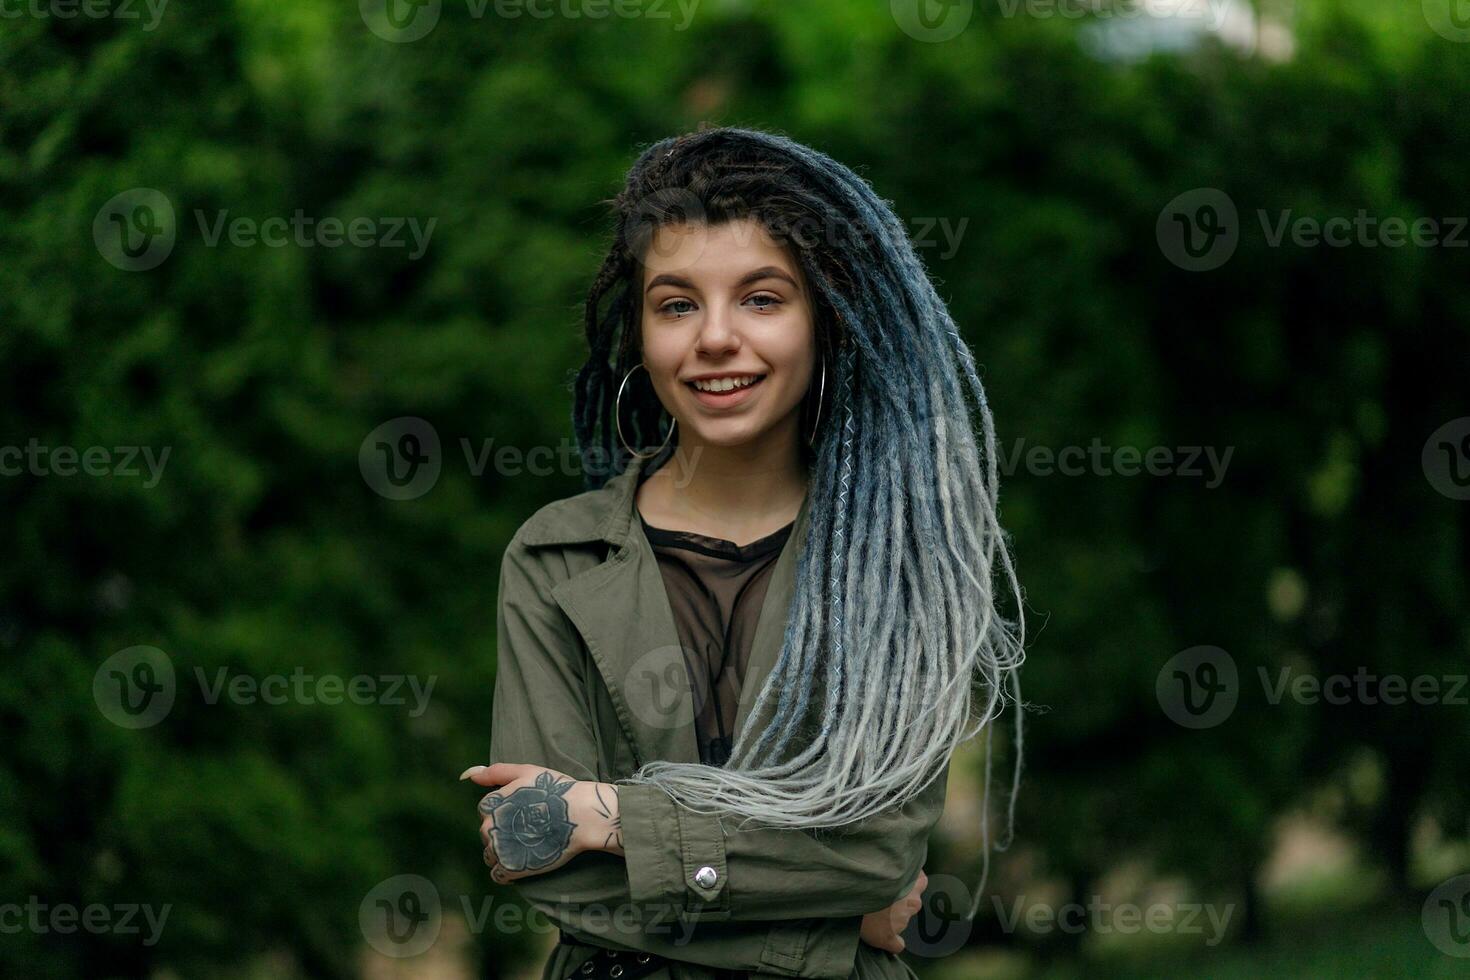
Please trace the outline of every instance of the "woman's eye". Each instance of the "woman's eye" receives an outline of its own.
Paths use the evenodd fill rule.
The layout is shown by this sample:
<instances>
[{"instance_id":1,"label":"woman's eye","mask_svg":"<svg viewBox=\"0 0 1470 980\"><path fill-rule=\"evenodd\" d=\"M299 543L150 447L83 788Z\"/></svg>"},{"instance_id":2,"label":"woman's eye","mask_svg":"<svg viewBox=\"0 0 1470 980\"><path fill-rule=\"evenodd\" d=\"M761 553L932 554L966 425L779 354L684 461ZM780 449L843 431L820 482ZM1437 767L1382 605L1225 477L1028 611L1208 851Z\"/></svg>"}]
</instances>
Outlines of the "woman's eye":
<instances>
[{"instance_id":1,"label":"woman's eye","mask_svg":"<svg viewBox=\"0 0 1470 980\"><path fill-rule=\"evenodd\" d=\"M686 299L673 299L659 307L659 313L675 316L682 316L692 312L696 307L694 303ZM745 303L754 305L758 310L769 310L784 303L780 297L769 294L758 294L747 299Z\"/></svg>"}]
</instances>

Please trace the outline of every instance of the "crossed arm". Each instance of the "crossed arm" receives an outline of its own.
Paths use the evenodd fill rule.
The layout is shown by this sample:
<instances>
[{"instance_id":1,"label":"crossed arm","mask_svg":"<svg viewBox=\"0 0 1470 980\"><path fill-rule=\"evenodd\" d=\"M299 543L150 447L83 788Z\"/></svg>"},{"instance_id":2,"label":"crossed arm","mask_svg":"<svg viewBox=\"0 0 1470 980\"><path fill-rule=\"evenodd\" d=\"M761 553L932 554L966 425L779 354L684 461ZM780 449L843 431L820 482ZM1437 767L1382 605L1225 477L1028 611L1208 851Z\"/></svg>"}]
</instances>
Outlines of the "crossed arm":
<instances>
[{"instance_id":1,"label":"crossed arm","mask_svg":"<svg viewBox=\"0 0 1470 980\"><path fill-rule=\"evenodd\" d=\"M586 706L586 663L571 625L549 599L550 582L539 582L512 544L504 561L497 623L499 662L494 699L491 766L474 767L463 776L494 790L481 801L483 844L496 881L515 883L524 896L567 929L622 946L696 963L809 976L849 976L860 934L880 933L881 915L917 908L928 834L943 808L946 768L919 798L823 840L808 831L776 829L737 830L719 817L681 808L656 787L598 781L599 742Z\"/></svg>"}]
</instances>

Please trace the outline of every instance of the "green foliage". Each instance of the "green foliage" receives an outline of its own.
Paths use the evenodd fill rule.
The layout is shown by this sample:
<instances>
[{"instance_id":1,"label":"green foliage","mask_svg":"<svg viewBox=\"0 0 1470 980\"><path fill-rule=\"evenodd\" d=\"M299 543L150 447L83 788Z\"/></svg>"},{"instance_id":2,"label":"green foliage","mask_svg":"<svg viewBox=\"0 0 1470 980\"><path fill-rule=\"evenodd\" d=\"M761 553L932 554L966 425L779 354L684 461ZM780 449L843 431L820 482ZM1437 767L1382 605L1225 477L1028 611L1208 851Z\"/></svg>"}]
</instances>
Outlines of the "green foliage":
<instances>
[{"instance_id":1,"label":"green foliage","mask_svg":"<svg viewBox=\"0 0 1470 980\"><path fill-rule=\"evenodd\" d=\"M470 464L487 447L570 446L568 375L581 360L581 302L608 234L600 209L641 144L707 121L775 128L827 151L869 177L917 235L932 220L922 253L984 368L1008 461L1002 517L1014 535L1033 628L1023 694L1050 711L1031 717L1018 839L1051 871L1084 889L1123 855L1185 873L1201 890L1241 889L1270 847L1272 821L1369 761L1381 785L1332 811L1406 882L1409 829L1425 813L1463 835L1470 733L1463 707L1267 703L1256 673L1304 663L1315 673L1462 673L1467 637L1465 505L1433 492L1418 464L1428 434L1462 414L1470 292L1465 249L1271 247L1256 215L1451 217L1463 213L1470 66L1461 47L1378 4L1300 3L1296 57L1278 64L1212 47L1123 67L1085 55L1070 21L1005 17L989 2L955 41L923 44L896 30L884 4L710 3L685 30L653 20L478 19L453 2L427 39L392 45L368 32L354 2L171 4L153 32L126 21L21 17L0 38L0 373L6 393L2 445L166 448L162 477L0 476L9 558L0 568L0 901L170 904L173 914L156 947L122 935L23 933L0 944L0 972L42 976L206 975L266 957L309 976L357 972L359 902L374 884L397 873L432 877L448 904L483 897L472 802L453 777L485 754L494 671L494 600L500 550L536 505L581 489L577 472L511 476ZM220 213L259 221L300 211L316 219L409 216L436 222L422 258L391 248L210 245L206 229ZM209 703L204 681L226 675L408 675L436 681L427 706ZM1154 679L1172 653L1203 643L1228 649L1242 674L1241 704L1222 726L1190 732L1160 714ZM1161 253L1154 225L1168 201L1198 186L1226 191L1241 211L1241 247L1221 269L1185 273ZM1042 474L1024 453L1092 444L1234 449L1224 479ZM380 497L358 473L358 449L375 426L404 415L428 419L441 438L443 471L433 491L407 502ZM141 731L112 725L93 701L93 675L111 654L143 643L169 654L179 695L167 719ZM136 186L157 189L173 203L177 244L156 270L123 272L100 257L91 229L103 202ZM487 962L528 942L488 928L476 940ZM1305 592L1301 604L1273 614L1269 597L1284 573Z\"/></svg>"}]
</instances>

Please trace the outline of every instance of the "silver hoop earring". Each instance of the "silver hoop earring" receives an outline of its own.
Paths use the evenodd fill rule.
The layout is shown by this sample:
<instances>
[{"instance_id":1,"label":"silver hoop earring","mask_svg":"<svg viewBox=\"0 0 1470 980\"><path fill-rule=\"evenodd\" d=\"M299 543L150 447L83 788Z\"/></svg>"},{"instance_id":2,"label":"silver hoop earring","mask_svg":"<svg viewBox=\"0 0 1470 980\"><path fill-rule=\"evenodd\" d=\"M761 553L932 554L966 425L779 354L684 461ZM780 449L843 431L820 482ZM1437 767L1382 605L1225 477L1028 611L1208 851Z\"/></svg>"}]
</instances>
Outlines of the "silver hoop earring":
<instances>
[{"instance_id":1,"label":"silver hoop earring","mask_svg":"<svg viewBox=\"0 0 1470 980\"><path fill-rule=\"evenodd\" d=\"M825 383L825 359L823 359L821 367L819 391L819 395L811 433L808 439L809 446L814 444L821 419L821 412L824 395Z\"/></svg>"},{"instance_id":2,"label":"silver hoop earring","mask_svg":"<svg viewBox=\"0 0 1470 980\"><path fill-rule=\"evenodd\" d=\"M671 417L671 424L663 442L656 448L648 452L640 453L635 451L629 446L621 425L621 399L627 383L634 371L641 367L647 370L645 365L640 362L628 371L621 383L615 400L614 411L616 429L619 440L625 450L635 459L647 459L660 453L667 446L677 424L677 419Z\"/></svg>"}]
</instances>

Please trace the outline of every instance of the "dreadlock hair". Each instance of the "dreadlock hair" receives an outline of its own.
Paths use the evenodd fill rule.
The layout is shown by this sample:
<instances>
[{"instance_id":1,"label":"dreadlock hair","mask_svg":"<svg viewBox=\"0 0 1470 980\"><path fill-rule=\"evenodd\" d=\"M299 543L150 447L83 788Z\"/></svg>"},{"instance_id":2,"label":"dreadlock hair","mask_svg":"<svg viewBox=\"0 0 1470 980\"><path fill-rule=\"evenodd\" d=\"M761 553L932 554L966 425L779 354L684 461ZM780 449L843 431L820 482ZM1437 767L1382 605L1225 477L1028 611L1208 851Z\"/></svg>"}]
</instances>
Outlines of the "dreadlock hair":
<instances>
[{"instance_id":1,"label":"dreadlock hair","mask_svg":"<svg viewBox=\"0 0 1470 980\"><path fill-rule=\"evenodd\" d=\"M781 652L723 767L655 760L645 763L628 781L656 785L689 810L742 817L742 825L814 829L843 827L908 801L932 783L959 744L986 730L985 787L988 804L991 763L989 722L1002 712L1009 685L1017 704L1010 817L1019 783L1022 734L1018 669L1025 658L1022 595L997 513L997 458L992 418L973 358L890 206L850 168L781 135L723 126L665 139L640 154L612 204L619 231L588 294L584 314L589 356L575 378L574 425L589 490L624 470L631 456L618 437L615 403L619 382L639 361L642 275L653 234L662 224L711 225L751 217L790 249L810 287L819 357L828 368L824 411L809 459L809 523ZM643 371L623 396L623 431L640 451L660 444L663 409ZM997 580L1016 610L1014 622L1001 615L995 591ZM988 810L982 803L985 867L988 873ZM755 720L775 701L770 723L757 731Z\"/></svg>"}]
</instances>

